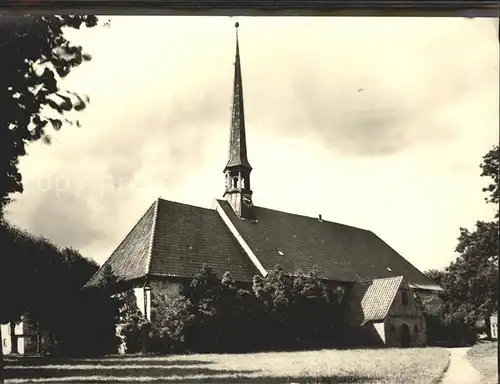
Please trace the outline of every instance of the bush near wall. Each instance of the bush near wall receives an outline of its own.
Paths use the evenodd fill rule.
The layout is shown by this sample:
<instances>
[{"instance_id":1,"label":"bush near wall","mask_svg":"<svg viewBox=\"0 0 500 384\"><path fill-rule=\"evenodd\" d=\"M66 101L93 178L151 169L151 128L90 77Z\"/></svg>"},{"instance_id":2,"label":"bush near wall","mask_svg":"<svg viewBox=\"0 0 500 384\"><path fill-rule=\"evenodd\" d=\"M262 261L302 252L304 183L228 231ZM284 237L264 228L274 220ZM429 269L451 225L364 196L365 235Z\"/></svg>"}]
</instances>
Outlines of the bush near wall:
<instances>
[{"instance_id":1,"label":"bush near wall","mask_svg":"<svg viewBox=\"0 0 500 384\"><path fill-rule=\"evenodd\" d=\"M426 320L427 334L427 344L430 346L469 346L474 344L477 339L477 333L471 325L467 324L464 318L447 316L445 307L442 299L438 296L422 299L418 298L417 302L420 306Z\"/></svg>"},{"instance_id":2,"label":"bush near wall","mask_svg":"<svg viewBox=\"0 0 500 384\"><path fill-rule=\"evenodd\" d=\"M156 322L148 334L148 350L152 352L173 353L202 353L207 352L230 353L271 350L289 350L338 346L340 342L341 328L341 314L336 293L325 285L316 270L306 273L300 272L295 276L285 275L279 265L264 278L255 277L251 290L238 288L228 272L220 278L210 266L203 266L179 298L169 301L156 316ZM141 322L132 316L121 332L126 341L127 351L132 353L138 349L138 338L141 334Z\"/></svg>"}]
</instances>

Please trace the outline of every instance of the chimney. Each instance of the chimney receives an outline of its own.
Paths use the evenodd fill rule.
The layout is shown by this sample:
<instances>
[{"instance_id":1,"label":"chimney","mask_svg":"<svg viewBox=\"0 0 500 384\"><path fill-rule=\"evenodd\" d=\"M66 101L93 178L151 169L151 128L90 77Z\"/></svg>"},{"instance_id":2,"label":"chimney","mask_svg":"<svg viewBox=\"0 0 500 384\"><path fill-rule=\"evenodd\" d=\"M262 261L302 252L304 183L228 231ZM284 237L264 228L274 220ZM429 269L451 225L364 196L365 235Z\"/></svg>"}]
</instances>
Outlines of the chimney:
<instances>
[{"instance_id":1,"label":"chimney","mask_svg":"<svg viewBox=\"0 0 500 384\"><path fill-rule=\"evenodd\" d=\"M320 213L318 216L318 221L321 222L322 222L322 216Z\"/></svg>"}]
</instances>

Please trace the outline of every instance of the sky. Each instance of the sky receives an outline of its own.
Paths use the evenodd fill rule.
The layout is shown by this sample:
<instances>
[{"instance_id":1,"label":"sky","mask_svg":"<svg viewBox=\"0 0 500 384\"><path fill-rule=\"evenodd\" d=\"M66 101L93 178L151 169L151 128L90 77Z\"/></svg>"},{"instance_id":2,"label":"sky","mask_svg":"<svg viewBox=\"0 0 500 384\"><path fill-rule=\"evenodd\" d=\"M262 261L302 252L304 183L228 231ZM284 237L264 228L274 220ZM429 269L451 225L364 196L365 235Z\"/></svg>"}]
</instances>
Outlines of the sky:
<instances>
[{"instance_id":1,"label":"sky","mask_svg":"<svg viewBox=\"0 0 500 384\"><path fill-rule=\"evenodd\" d=\"M90 96L89 108L77 115L83 127L66 127L52 135L53 144L32 143L20 164L25 190L8 208L8 220L59 245L77 247L83 255L102 264L157 197L210 208L213 198L221 198L224 188L223 169L227 160L235 46L234 21L241 23L239 29L249 160L253 167L252 184L255 205L315 217L372 230L419 269L442 268L456 258L455 248L460 227L473 228L476 220L493 218L492 208L485 204L482 189L488 181L480 177L480 159L499 139L499 63L498 20L492 19L429 18L292 18L125 16L111 18L111 26L67 32L68 39L83 46L94 58L78 67L61 83L64 88Z\"/></svg>"}]
</instances>

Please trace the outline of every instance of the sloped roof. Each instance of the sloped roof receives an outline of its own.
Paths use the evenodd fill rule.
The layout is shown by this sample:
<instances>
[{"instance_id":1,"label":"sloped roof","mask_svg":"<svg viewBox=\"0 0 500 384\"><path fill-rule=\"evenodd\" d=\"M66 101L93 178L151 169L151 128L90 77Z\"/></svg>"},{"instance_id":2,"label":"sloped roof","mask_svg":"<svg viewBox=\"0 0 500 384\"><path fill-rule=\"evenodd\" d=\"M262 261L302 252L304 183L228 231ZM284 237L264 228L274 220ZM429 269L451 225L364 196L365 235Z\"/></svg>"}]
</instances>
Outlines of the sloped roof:
<instances>
[{"instance_id":1,"label":"sloped roof","mask_svg":"<svg viewBox=\"0 0 500 384\"><path fill-rule=\"evenodd\" d=\"M238 281L251 281L258 272L225 225L215 210L208 209L170 201L158 199L146 212L104 264L85 286L92 286L97 284L103 276L104 267L109 264L112 271L119 280L125 281L150 276L192 277L201 267L205 263L220 273L229 271L234 279Z\"/></svg>"},{"instance_id":2,"label":"sloped roof","mask_svg":"<svg viewBox=\"0 0 500 384\"><path fill-rule=\"evenodd\" d=\"M428 278L371 231L324 220L258 207L254 207L257 221L240 220L226 200L216 200L239 233L266 269L270 269L278 264L287 272L292 274L301 269L306 272L316 265L324 278L339 281L363 281L379 278L402 276L410 283L436 287L436 283Z\"/></svg>"},{"instance_id":3,"label":"sloped roof","mask_svg":"<svg viewBox=\"0 0 500 384\"><path fill-rule=\"evenodd\" d=\"M341 224L254 206L257 221L241 220L234 212L227 201L216 199L216 210L158 199L146 212L113 253L103 266L110 265L113 272L122 282L150 276L192 277L205 262L221 274L229 270L236 281L252 281L253 276L279 265L289 274L294 274L300 270L307 272L316 266L324 278L341 282L356 282L389 277L404 276L405 280L414 286L437 287L434 283L372 232ZM96 285L103 275L102 267L85 286Z\"/></svg>"},{"instance_id":4,"label":"sloped roof","mask_svg":"<svg viewBox=\"0 0 500 384\"><path fill-rule=\"evenodd\" d=\"M403 276L388 278L374 279L370 281L359 282L355 284L345 299L348 304L348 309L346 313L348 320L351 325L362 325L370 321L379 321L384 320L394 300L396 294L403 281Z\"/></svg>"},{"instance_id":5,"label":"sloped roof","mask_svg":"<svg viewBox=\"0 0 500 384\"><path fill-rule=\"evenodd\" d=\"M158 211L149 271L149 275L161 275L185 277L192 277L201 267L205 263L220 273L229 271L234 279L241 281L251 281L258 272L223 222L215 210L159 199L158 204Z\"/></svg>"},{"instance_id":6,"label":"sloped roof","mask_svg":"<svg viewBox=\"0 0 500 384\"><path fill-rule=\"evenodd\" d=\"M150 244L154 225L156 205L156 201L148 209L126 236L103 265L86 284L85 287L98 285L103 278L103 270L105 266L110 266L115 276L124 281L131 280L145 276L148 270L148 264Z\"/></svg>"}]
</instances>

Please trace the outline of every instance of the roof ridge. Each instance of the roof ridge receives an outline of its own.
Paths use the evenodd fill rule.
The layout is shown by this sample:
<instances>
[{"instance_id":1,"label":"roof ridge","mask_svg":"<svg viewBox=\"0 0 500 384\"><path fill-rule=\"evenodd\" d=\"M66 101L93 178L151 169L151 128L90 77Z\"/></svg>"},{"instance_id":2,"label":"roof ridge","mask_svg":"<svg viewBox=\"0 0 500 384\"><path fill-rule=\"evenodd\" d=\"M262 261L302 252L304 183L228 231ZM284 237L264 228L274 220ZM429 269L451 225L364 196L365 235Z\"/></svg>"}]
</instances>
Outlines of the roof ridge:
<instances>
[{"instance_id":1,"label":"roof ridge","mask_svg":"<svg viewBox=\"0 0 500 384\"><path fill-rule=\"evenodd\" d=\"M153 215L152 225L149 243L148 247L149 247L147 259L147 264L145 274L146 276L149 275L150 270L153 251L154 247L154 243L158 218L159 202L162 198L158 197L153 204L155 205Z\"/></svg>"},{"instance_id":2,"label":"roof ridge","mask_svg":"<svg viewBox=\"0 0 500 384\"><path fill-rule=\"evenodd\" d=\"M399 279L403 278L405 276L399 275L397 276L393 276L385 277L375 278L371 279L374 281L376 280L378 281L382 280Z\"/></svg>"},{"instance_id":3,"label":"roof ridge","mask_svg":"<svg viewBox=\"0 0 500 384\"><path fill-rule=\"evenodd\" d=\"M318 218L313 216L309 216L307 215L290 212L286 212L286 211L269 208L264 207L256 205L253 206L256 208L264 209L266 210L291 215L298 216L309 219L313 220L317 220ZM328 220L326 220L323 218L320 220L324 223L330 223L352 228L364 231L373 233L371 230L350 225ZM220 199L215 199L218 201L224 201L226 200Z\"/></svg>"},{"instance_id":4,"label":"roof ridge","mask_svg":"<svg viewBox=\"0 0 500 384\"><path fill-rule=\"evenodd\" d=\"M267 276L268 272L261 262L255 254L241 234L224 211L221 205L219 204L217 199L215 199L215 210L225 225L229 230L244 252L249 258L254 265L261 274L265 277Z\"/></svg>"},{"instance_id":5,"label":"roof ridge","mask_svg":"<svg viewBox=\"0 0 500 384\"><path fill-rule=\"evenodd\" d=\"M176 201L167 199L160 197L158 197L157 200L159 203L160 201L174 204L179 205L190 207L194 208L207 210L209 211L213 210L213 209L200 206L186 203Z\"/></svg>"}]
</instances>

